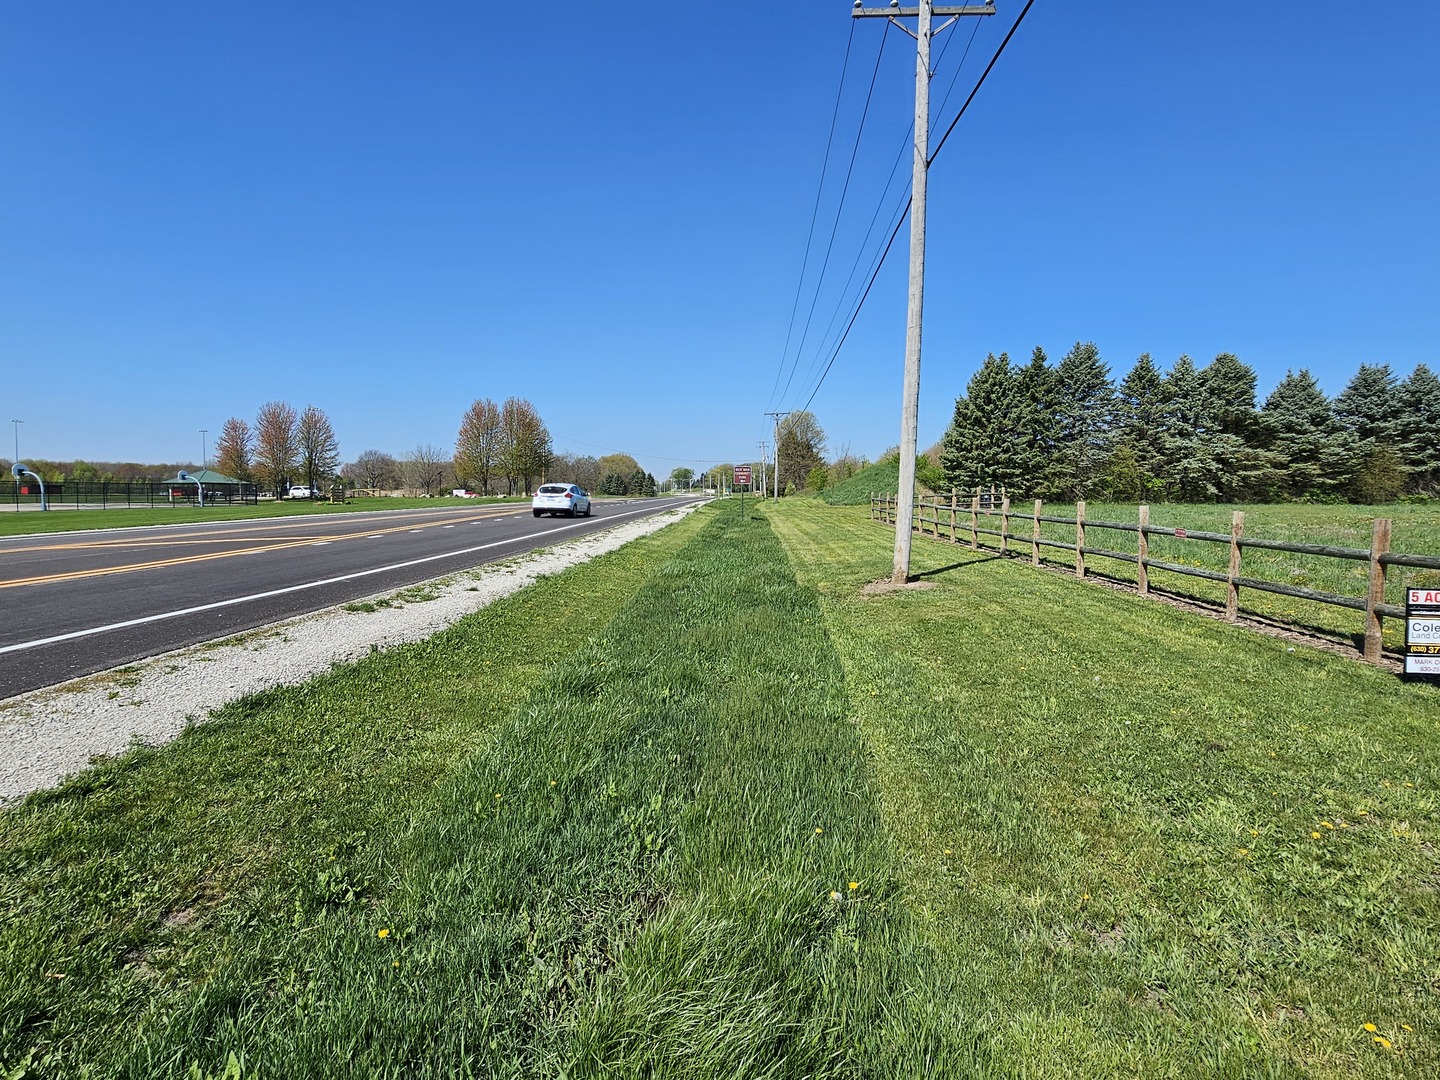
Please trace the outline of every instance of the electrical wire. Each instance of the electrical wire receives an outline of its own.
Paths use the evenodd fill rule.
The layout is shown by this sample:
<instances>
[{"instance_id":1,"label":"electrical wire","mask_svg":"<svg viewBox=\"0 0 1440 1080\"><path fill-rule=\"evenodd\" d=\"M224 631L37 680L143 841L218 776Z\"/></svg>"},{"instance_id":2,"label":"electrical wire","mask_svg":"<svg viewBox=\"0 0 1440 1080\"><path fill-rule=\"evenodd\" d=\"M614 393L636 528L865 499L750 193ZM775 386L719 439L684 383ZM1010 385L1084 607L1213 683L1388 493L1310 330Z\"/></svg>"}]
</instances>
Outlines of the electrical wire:
<instances>
[{"instance_id":1,"label":"electrical wire","mask_svg":"<svg viewBox=\"0 0 1440 1080\"><path fill-rule=\"evenodd\" d=\"M913 192L906 204L905 209L894 228L863 292L860 297L842 334L820 376L802 408L808 409L832 368L881 270L913 202ZM1036 0L1027 0L1026 4L992 57L965 101L949 125L926 162L927 168L934 163L940 151L966 112Z\"/></svg>"},{"instance_id":2,"label":"electrical wire","mask_svg":"<svg viewBox=\"0 0 1440 1080\"><path fill-rule=\"evenodd\" d=\"M806 272L826 176L828 172L828 165L844 89L855 31L855 20L851 19L850 33L847 43L835 102L832 112L832 118L815 199L800 273L794 299L785 343L771 395L772 402L785 367Z\"/></svg>"},{"instance_id":3,"label":"electrical wire","mask_svg":"<svg viewBox=\"0 0 1440 1080\"><path fill-rule=\"evenodd\" d=\"M826 251L816 283L805 326L786 385L779 396L783 399L788 392L806 343L817 303L823 286L839 225L843 212L858 153L863 137L866 122L885 48L889 26L888 21L882 34L872 75L840 197L838 202Z\"/></svg>"}]
</instances>

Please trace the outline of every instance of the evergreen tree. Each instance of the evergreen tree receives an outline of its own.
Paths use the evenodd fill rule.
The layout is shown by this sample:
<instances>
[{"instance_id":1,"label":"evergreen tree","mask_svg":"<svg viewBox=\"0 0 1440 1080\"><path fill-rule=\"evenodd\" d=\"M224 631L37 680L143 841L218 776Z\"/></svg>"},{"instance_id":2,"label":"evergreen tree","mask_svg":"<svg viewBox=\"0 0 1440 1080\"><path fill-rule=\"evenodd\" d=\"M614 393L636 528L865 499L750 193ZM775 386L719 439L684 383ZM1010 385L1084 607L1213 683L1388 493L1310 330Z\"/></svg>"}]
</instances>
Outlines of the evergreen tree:
<instances>
[{"instance_id":1,"label":"evergreen tree","mask_svg":"<svg viewBox=\"0 0 1440 1080\"><path fill-rule=\"evenodd\" d=\"M1347 437L1349 457L1347 470L1351 478L1349 494L1352 500L1363 503L1391 502L1404 489L1404 465L1394 447L1399 437L1402 403L1399 385L1388 364L1374 365L1362 363L1356 374L1334 402L1334 412L1338 425Z\"/></svg>"},{"instance_id":2,"label":"evergreen tree","mask_svg":"<svg viewBox=\"0 0 1440 1080\"><path fill-rule=\"evenodd\" d=\"M1267 459L1262 448L1262 437L1256 407L1256 373L1233 354L1221 352L1200 373L1210 408L1210 454L1214 462L1216 494L1220 500L1235 502L1264 496L1268 476Z\"/></svg>"},{"instance_id":3,"label":"evergreen tree","mask_svg":"<svg viewBox=\"0 0 1440 1080\"><path fill-rule=\"evenodd\" d=\"M1321 498L1336 494L1347 481L1347 454L1342 432L1329 402L1308 370L1303 369L1298 373L1288 372L1285 378L1268 396L1260 412L1271 468L1272 490L1284 498Z\"/></svg>"},{"instance_id":4,"label":"evergreen tree","mask_svg":"<svg viewBox=\"0 0 1440 1080\"><path fill-rule=\"evenodd\" d=\"M1018 370L1015 376L1015 408L1011 448L1014 459L1016 495L1033 498L1043 493L1055 450L1059 396L1058 373L1048 365L1048 359L1044 349L1036 345L1029 364Z\"/></svg>"},{"instance_id":5,"label":"evergreen tree","mask_svg":"<svg viewBox=\"0 0 1440 1080\"><path fill-rule=\"evenodd\" d=\"M1019 476L1015 454L1013 429L1016 401L1016 384L1007 353L997 357L991 353L967 384L967 394L957 399L951 425L941 443L941 463L946 483L963 490L992 485L1013 488Z\"/></svg>"},{"instance_id":6,"label":"evergreen tree","mask_svg":"<svg viewBox=\"0 0 1440 1080\"><path fill-rule=\"evenodd\" d=\"M1048 487L1055 494L1067 499L1084 499L1096 489L1114 440L1115 389L1095 344L1077 342L1057 366L1058 401L1055 450Z\"/></svg>"},{"instance_id":7,"label":"evergreen tree","mask_svg":"<svg viewBox=\"0 0 1440 1080\"><path fill-rule=\"evenodd\" d=\"M1213 454L1211 425L1214 409L1205 388L1205 383L1190 357L1182 354L1164 380L1165 405L1161 441L1162 470L1170 491L1180 502L1201 502L1214 500L1218 490L1217 479L1219 470Z\"/></svg>"},{"instance_id":8,"label":"evergreen tree","mask_svg":"<svg viewBox=\"0 0 1440 1080\"><path fill-rule=\"evenodd\" d=\"M1407 485L1412 492L1433 496L1440 495L1440 442L1435 435L1440 429L1440 379L1424 364L1419 364L1400 388L1401 408L1397 433L1398 447L1408 479Z\"/></svg>"},{"instance_id":9,"label":"evergreen tree","mask_svg":"<svg viewBox=\"0 0 1440 1080\"><path fill-rule=\"evenodd\" d=\"M1112 497L1129 501L1144 502L1161 492L1162 443L1165 421L1165 390L1163 376L1148 353L1143 353L1118 388L1116 414L1116 447L1107 466L1106 487Z\"/></svg>"}]
</instances>

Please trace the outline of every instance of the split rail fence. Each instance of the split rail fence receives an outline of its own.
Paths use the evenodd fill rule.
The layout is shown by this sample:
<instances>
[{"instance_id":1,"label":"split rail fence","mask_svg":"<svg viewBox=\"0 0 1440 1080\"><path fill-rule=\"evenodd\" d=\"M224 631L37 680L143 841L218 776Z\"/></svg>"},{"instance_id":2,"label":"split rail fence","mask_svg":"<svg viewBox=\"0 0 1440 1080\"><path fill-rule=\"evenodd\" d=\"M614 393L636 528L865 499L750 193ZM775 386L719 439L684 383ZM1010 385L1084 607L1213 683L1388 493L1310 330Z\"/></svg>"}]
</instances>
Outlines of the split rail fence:
<instances>
[{"instance_id":1,"label":"split rail fence","mask_svg":"<svg viewBox=\"0 0 1440 1080\"><path fill-rule=\"evenodd\" d=\"M1005 557L1028 558L1037 567L1045 561L1042 548L1066 552L1078 578L1087 577L1087 558L1111 559L1134 565L1137 590L1144 596L1151 593L1150 571L1155 570L1217 582L1225 587L1224 614L1230 622L1238 618L1241 589L1256 590L1314 603L1363 612L1363 656L1368 662L1380 663L1383 652L1383 618L1404 619L1405 607L1385 602L1387 573L1391 566L1440 571L1440 558L1390 551L1392 519L1373 519L1370 548L1366 549L1256 538L1244 536L1244 511L1234 511L1228 534L1151 524L1149 506L1139 506L1136 523L1086 519L1086 502L1077 502L1074 518L1045 513L1041 499L1027 512L1014 510L1008 497L993 491L977 491L962 502L960 495L916 497L913 507L913 530L978 550L989 546ZM1245 550L1286 553L1365 564L1367 587L1364 596L1354 596L1241 574ZM1228 546L1228 566L1224 571L1150 556L1152 536ZM871 493L870 518L894 526L897 519L897 498L891 494ZM1136 551L1128 552L1093 546L1093 532L1098 530L1133 535ZM1041 532L1044 524L1067 527L1067 540L1059 540ZM1068 539L1069 528L1074 529L1074 541Z\"/></svg>"}]
</instances>

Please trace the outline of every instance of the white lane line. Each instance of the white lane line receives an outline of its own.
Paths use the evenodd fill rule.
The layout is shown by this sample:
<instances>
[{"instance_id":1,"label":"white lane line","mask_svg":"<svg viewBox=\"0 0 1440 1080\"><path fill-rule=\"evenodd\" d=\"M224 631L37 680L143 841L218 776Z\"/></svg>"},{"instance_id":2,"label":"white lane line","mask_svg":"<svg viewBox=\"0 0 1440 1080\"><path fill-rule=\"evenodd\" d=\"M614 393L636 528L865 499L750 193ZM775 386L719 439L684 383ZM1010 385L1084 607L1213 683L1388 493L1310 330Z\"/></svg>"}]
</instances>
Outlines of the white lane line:
<instances>
[{"instance_id":1,"label":"white lane line","mask_svg":"<svg viewBox=\"0 0 1440 1080\"><path fill-rule=\"evenodd\" d=\"M333 542L330 541L318 541L306 546L327 546Z\"/></svg>"},{"instance_id":2,"label":"white lane line","mask_svg":"<svg viewBox=\"0 0 1440 1080\"><path fill-rule=\"evenodd\" d=\"M367 538L372 539L376 539L383 538L383 534L374 534L367 537Z\"/></svg>"},{"instance_id":3,"label":"white lane line","mask_svg":"<svg viewBox=\"0 0 1440 1080\"><path fill-rule=\"evenodd\" d=\"M424 564L442 559L458 557L525 540L543 534L533 533L528 536L520 536L453 551L307 583L298 584L264 592L152 615L0 647L0 655L11 653L171 619L340 583ZM585 522L546 528L545 535L581 527ZM644 513L653 508L648 507L613 516L617 518Z\"/></svg>"}]
</instances>

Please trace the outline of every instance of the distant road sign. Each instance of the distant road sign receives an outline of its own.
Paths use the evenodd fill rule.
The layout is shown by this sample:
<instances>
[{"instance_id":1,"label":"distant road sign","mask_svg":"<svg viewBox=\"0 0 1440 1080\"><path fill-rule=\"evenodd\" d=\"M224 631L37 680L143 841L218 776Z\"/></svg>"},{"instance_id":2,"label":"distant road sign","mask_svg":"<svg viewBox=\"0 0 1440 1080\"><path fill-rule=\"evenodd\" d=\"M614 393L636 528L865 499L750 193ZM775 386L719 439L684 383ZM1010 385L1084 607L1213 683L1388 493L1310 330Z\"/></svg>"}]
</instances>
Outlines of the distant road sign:
<instances>
[{"instance_id":1,"label":"distant road sign","mask_svg":"<svg viewBox=\"0 0 1440 1080\"><path fill-rule=\"evenodd\" d=\"M752 481L752 471L750 466L736 466L734 469L734 482L738 485L749 485Z\"/></svg>"}]
</instances>

